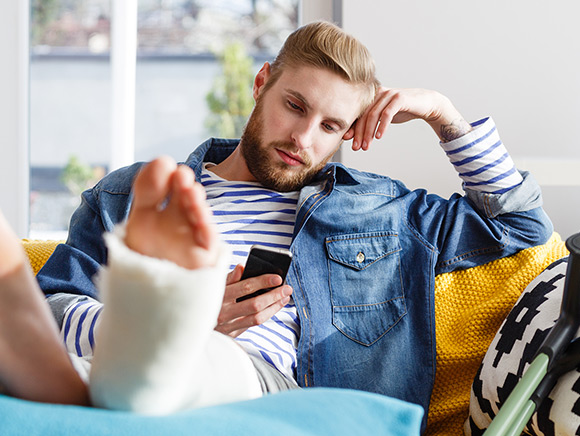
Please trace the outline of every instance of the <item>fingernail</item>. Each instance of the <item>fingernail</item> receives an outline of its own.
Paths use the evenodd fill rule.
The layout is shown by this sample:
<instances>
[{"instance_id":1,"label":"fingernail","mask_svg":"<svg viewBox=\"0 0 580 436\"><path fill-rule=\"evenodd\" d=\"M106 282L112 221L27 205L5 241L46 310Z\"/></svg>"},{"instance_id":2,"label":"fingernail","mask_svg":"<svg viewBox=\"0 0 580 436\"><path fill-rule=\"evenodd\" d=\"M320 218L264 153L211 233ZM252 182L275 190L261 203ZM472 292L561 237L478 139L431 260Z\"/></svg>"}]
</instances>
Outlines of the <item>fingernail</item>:
<instances>
[{"instance_id":1,"label":"fingernail","mask_svg":"<svg viewBox=\"0 0 580 436\"><path fill-rule=\"evenodd\" d=\"M366 150L367 146L367 142L365 141L363 141L362 148Z\"/></svg>"},{"instance_id":2,"label":"fingernail","mask_svg":"<svg viewBox=\"0 0 580 436\"><path fill-rule=\"evenodd\" d=\"M275 276L270 279L270 284L273 286L279 286L277 285L281 284L281 277L277 276Z\"/></svg>"},{"instance_id":3,"label":"fingernail","mask_svg":"<svg viewBox=\"0 0 580 436\"><path fill-rule=\"evenodd\" d=\"M378 139L381 137L381 133L379 132L377 132L375 136L376 136L377 140Z\"/></svg>"},{"instance_id":4,"label":"fingernail","mask_svg":"<svg viewBox=\"0 0 580 436\"><path fill-rule=\"evenodd\" d=\"M288 296L289 296L293 293L293 289L289 286L285 286L283 289L283 295Z\"/></svg>"},{"instance_id":5,"label":"fingernail","mask_svg":"<svg viewBox=\"0 0 580 436\"><path fill-rule=\"evenodd\" d=\"M352 149L354 150L357 149L358 145L358 142L357 141L353 141L352 145Z\"/></svg>"}]
</instances>

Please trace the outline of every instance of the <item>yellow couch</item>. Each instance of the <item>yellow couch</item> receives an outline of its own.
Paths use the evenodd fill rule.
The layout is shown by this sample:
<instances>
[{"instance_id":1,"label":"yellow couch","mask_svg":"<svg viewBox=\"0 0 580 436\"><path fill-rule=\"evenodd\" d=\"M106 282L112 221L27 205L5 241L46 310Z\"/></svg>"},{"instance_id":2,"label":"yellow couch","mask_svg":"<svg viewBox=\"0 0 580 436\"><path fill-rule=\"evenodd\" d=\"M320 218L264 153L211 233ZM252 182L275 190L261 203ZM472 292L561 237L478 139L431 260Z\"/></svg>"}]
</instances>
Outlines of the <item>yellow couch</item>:
<instances>
[{"instance_id":1,"label":"yellow couch","mask_svg":"<svg viewBox=\"0 0 580 436\"><path fill-rule=\"evenodd\" d=\"M556 232L546 244L525 250L513 256L470 269L436 276L435 298L437 337L437 374L430 408L427 435L458 436L463 434L463 423L467 417L471 383L489 345L502 322L527 284L552 262L568 254L564 243ZM60 241L40 241L22 240L35 274L39 270Z\"/></svg>"}]
</instances>

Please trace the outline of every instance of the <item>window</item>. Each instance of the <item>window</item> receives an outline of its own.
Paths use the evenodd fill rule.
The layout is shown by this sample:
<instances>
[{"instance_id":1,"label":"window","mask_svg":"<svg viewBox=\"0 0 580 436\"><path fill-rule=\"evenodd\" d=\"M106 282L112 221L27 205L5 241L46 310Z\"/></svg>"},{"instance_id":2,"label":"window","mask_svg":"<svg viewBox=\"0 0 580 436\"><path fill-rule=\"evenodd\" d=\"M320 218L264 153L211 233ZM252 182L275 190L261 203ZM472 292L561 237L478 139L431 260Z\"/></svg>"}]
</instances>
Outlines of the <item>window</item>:
<instances>
[{"instance_id":1,"label":"window","mask_svg":"<svg viewBox=\"0 0 580 436\"><path fill-rule=\"evenodd\" d=\"M112 4L110 0L31 0L30 125L30 199L30 237L35 238L65 238L71 213L78 205L80 191L91 185L111 169L111 123L112 89L110 56ZM216 132L211 130L211 111L206 98L209 93L219 94L215 87L215 78L220 75L220 55L236 41L250 57L252 75L263 61L272 59L289 33L298 26L298 0L138 0L137 62L135 82L135 160L148 160L162 152L182 161L197 145Z\"/></svg>"}]
</instances>

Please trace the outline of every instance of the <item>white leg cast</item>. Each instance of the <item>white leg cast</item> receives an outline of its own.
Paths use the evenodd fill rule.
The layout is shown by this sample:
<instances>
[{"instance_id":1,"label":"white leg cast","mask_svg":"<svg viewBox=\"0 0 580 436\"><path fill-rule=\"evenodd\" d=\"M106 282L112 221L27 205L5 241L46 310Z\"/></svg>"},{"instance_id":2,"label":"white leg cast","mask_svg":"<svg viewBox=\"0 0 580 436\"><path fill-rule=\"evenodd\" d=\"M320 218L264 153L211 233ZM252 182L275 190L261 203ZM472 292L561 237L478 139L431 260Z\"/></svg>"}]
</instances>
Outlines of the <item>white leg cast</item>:
<instances>
[{"instance_id":1,"label":"white leg cast","mask_svg":"<svg viewBox=\"0 0 580 436\"><path fill-rule=\"evenodd\" d=\"M140 255L128 249L118 235L106 235L109 252L109 266L102 271L98 281L104 307L95 342L95 352L90 377L91 398L96 406L152 414L165 414L185 409L259 397L261 393L260 385L254 368L248 356L232 339L214 331L224 292L228 256L222 252L216 267L191 270L182 268L173 263Z\"/></svg>"}]
</instances>

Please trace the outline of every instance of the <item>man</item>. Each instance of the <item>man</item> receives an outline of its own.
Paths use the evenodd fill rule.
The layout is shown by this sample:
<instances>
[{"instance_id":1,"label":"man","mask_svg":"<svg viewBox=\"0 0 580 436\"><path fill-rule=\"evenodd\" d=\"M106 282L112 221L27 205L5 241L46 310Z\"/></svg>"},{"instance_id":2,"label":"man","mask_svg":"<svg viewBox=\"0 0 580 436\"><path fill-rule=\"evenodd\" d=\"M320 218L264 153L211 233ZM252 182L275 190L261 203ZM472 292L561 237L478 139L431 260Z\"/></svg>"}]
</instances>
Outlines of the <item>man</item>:
<instances>
[{"instance_id":1,"label":"man","mask_svg":"<svg viewBox=\"0 0 580 436\"><path fill-rule=\"evenodd\" d=\"M235 338L252 360L264 391L315 386L335 386L376 392L420 404L427 410L435 371L434 274L482 264L546 241L553 229L541 208L541 190L528 174L516 171L490 118L469 125L446 97L432 91L379 88L371 58L364 46L331 24L315 22L291 34L273 65L266 63L256 76L253 91L256 105L240 141L212 139L198 147L185 162L204 186L222 238L233 247L234 258L215 330ZM107 251L101 236L129 216L132 181L143 165L137 164L113 173L83 195L83 203L72 217L68 244L59 246L37 278L59 320L68 348L82 356L91 356L93 347L90 337L99 321L100 303L70 294L99 298L91 278L107 261ZM448 201L420 190L410 191L397 181L327 163L345 139L353 139L353 148L367 150L375 138L381 138L391 123L400 123L419 118L430 124L464 183L466 196L454 195ZM240 281L243 261L251 244L256 242L290 247L294 258L284 286L279 277L269 275ZM237 304L236 298L273 285L277 289Z\"/></svg>"}]
</instances>

